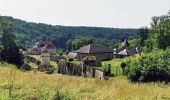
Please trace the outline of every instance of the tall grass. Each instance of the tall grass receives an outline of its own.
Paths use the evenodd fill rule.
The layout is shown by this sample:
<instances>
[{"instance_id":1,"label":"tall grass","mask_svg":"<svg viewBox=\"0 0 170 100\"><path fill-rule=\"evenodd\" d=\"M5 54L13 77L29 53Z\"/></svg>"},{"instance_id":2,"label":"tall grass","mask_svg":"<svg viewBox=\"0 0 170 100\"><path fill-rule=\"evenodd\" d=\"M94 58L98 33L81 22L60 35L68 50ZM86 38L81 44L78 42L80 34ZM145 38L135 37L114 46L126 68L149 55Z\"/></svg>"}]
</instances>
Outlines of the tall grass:
<instances>
[{"instance_id":1,"label":"tall grass","mask_svg":"<svg viewBox=\"0 0 170 100\"><path fill-rule=\"evenodd\" d=\"M29 72L22 72L18 70L15 69L16 74L15 75L15 79L14 86L12 90L12 97L10 97L9 93L8 89L9 91L8 85L9 85L7 76L8 77L9 77L7 73L10 73L11 69L10 67L4 67L0 67L0 99L5 100L12 98L18 100L50 100L58 98L58 99L62 99L69 100L67 99L76 100L128 100L157 100L170 99L170 85L165 85L162 83L131 83L129 82L125 79L119 78L117 77L106 81L104 80L100 80L96 79L79 77L71 76L66 76L57 74L53 74L49 75L39 72L35 73L31 71ZM2 66L2 64L0 64L0 66Z\"/></svg>"}]
</instances>

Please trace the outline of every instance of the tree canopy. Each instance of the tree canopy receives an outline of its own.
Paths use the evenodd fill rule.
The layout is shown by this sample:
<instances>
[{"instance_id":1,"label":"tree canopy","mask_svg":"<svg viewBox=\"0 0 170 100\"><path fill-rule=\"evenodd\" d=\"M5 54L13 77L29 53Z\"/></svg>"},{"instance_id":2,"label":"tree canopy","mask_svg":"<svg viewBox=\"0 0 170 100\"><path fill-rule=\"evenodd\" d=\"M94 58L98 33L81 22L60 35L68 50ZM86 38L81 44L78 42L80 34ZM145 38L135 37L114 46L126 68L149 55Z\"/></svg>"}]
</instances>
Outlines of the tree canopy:
<instances>
[{"instance_id":1,"label":"tree canopy","mask_svg":"<svg viewBox=\"0 0 170 100\"><path fill-rule=\"evenodd\" d=\"M22 54L19 49L19 47L16 42L16 40L15 42L16 38L14 34L13 33L13 28L12 23L9 22L5 20L0 19L0 28L2 33L1 40L1 51L0 49L1 53L0 51L1 60L2 60L9 63L17 65L21 65L23 62L23 58Z\"/></svg>"},{"instance_id":2,"label":"tree canopy","mask_svg":"<svg viewBox=\"0 0 170 100\"><path fill-rule=\"evenodd\" d=\"M78 40L76 39L80 40L80 37L86 38L86 39L90 37L90 39L92 39L94 43L102 43L106 44L106 42L108 46L112 47L114 46L116 42L114 41L120 41L125 37L132 37L136 36L138 29L126 29L112 28L94 27L77 27L65 26L61 26L57 25L55 26L39 23L31 23L17 19L11 18L13 17L2 16L3 18L4 19L14 23L15 26L14 31L15 34L17 39L17 42L21 44L25 47L29 47L33 45L34 43L39 41L42 40L46 40L51 41L55 44L57 48L68 49L68 45L66 45L70 42L74 42ZM76 47L77 48L80 46Z\"/></svg>"}]
</instances>

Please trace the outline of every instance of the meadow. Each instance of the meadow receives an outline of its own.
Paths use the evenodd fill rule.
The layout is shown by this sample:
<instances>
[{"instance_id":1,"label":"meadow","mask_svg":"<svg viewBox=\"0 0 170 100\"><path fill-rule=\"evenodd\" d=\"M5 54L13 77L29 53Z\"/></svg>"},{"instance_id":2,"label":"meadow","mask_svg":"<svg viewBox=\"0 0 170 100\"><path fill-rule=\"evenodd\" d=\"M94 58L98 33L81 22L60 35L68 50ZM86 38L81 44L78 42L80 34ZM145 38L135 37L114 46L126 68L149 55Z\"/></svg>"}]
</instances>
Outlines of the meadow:
<instances>
[{"instance_id":1,"label":"meadow","mask_svg":"<svg viewBox=\"0 0 170 100\"><path fill-rule=\"evenodd\" d=\"M166 85L163 83L132 83L127 80L126 77L121 76L119 77L115 77L111 79L107 80L101 80L92 78L88 78L72 76L68 76L56 74L51 74L49 75L42 72L38 72L34 71L25 72L18 70L14 68L15 66L7 64L0 64L0 100L10 100L8 99L17 100L61 100L59 99L66 100L169 100L170 98L170 85Z\"/></svg>"}]
</instances>

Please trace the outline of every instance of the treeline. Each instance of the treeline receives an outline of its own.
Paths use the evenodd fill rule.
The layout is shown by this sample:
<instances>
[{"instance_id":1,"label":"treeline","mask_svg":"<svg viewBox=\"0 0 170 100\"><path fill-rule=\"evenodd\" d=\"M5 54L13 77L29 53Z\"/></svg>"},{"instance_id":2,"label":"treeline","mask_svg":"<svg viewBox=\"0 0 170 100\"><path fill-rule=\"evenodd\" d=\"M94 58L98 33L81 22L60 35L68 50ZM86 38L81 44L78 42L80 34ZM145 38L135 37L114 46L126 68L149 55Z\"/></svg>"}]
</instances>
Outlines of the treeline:
<instances>
[{"instance_id":1,"label":"treeline","mask_svg":"<svg viewBox=\"0 0 170 100\"><path fill-rule=\"evenodd\" d=\"M91 43L98 43L105 44L111 47L117 46L115 44L119 42L125 37L131 38L135 37L138 31L137 29L127 29L111 28L93 27L78 27L60 26L55 26L39 23L31 23L10 17L5 16L1 16L1 18L2 18L9 21L13 23L15 27L14 28L18 43L22 44L22 46L27 47L31 46L32 45L36 42L42 40L46 40L51 41L59 48L66 49L64 50L70 49L68 50L79 48L79 44L81 46L83 45L81 43L85 41L90 38Z\"/></svg>"}]
</instances>

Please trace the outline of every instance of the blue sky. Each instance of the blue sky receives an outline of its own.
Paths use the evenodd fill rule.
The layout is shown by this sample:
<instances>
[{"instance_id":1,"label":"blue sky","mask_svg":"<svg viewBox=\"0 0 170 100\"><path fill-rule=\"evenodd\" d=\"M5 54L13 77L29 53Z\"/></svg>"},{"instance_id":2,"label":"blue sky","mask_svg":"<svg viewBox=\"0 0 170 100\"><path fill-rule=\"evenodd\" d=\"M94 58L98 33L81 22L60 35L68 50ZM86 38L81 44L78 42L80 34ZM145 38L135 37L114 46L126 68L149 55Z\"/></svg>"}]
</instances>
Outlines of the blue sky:
<instances>
[{"instance_id":1,"label":"blue sky","mask_svg":"<svg viewBox=\"0 0 170 100\"><path fill-rule=\"evenodd\" d=\"M170 8L170 0L0 0L0 15L12 16L15 18L17 18L31 22L37 22L50 24L55 25L76 26L90 26L105 27L126 28L137 28L145 26L150 26L151 18L153 16L158 16L164 14L166 14Z\"/></svg>"}]
</instances>

